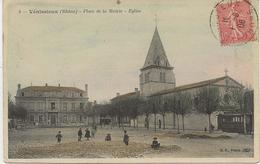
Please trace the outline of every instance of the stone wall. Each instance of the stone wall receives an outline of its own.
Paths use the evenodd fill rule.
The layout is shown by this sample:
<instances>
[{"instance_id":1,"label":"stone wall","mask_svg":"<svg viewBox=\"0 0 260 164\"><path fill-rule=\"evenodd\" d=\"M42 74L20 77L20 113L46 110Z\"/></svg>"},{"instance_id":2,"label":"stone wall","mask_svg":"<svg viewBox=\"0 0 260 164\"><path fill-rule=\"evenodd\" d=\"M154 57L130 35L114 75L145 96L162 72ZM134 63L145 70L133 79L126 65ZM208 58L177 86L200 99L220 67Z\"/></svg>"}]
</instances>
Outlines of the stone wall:
<instances>
[{"instance_id":1,"label":"stone wall","mask_svg":"<svg viewBox=\"0 0 260 164\"><path fill-rule=\"evenodd\" d=\"M189 130L193 130L204 131L205 127L208 129L209 123L208 119L208 115L197 113L193 112L195 113L192 113L185 115L184 120L184 129ZM168 129L177 129L177 115L175 115L175 128L174 125L174 118L173 113L166 113L165 118L165 128ZM144 128L145 126L145 115L139 115L136 122L136 126L140 127ZM213 126L217 129L217 116L219 112L215 112L211 114L211 122ZM149 127L150 129L154 129L155 127L155 116L154 114L150 114L149 117ZM163 129L163 117L161 114L157 114L156 117L156 128L159 129L159 120L161 120L161 129ZM182 117L183 116L179 115L179 127L181 131L183 126L182 123ZM131 121L131 126L134 126L134 120Z\"/></svg>"}]
</instances>

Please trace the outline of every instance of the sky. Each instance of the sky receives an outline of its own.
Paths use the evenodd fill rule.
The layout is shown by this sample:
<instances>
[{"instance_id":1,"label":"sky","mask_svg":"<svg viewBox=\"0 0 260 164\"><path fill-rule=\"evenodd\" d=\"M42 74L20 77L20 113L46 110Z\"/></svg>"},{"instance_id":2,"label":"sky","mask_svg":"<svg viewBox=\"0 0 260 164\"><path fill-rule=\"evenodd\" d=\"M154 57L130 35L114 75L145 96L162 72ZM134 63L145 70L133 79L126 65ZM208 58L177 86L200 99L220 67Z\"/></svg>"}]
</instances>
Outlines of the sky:
<instances>
[{"instance_id":1,"label":"sky","mask_svg":"<svg viewBox=\"0 0 260 164\"><path fill-rule=\"evenodd\" d=\"M228 68L228 75L240 82L254 86L257 77L258 41L232 46L222 46L218 38L214 37L209 26L210 14L218 2L213 0L166 0L162 1L156 0L120 0L120 4L116 4L117 0L102 0L98 1L90 0L86 1L82 0L68 1L48 0L44 1L36 0L25 0L21 2L17 0L13 0L6 4L7 11L5 29L6 27L6 66L8 82L8 90L13 97L16 93L18 82L24 87L32 85L41 86L46 84L56 86L74 86L84 90L84 85L88 84L90 101L96 100L100 102L107 101L115 96L117 92L121 94L133 92L135 88L139 88L139 73L144 63L155 28L156 22L161 39L169 61L174 68L177 86L224 76L224 70ZM123 10L123 13L95 13L59 14L30 14L29 10L57 10L66 9L82 11L87 10ZM213 33L218 37L218 29L215 12L213 12L212 19ZM128 13L129 9L141 11L136 13ZM252 1L253 6L258 6L257 1Z\"/></svg>"}]
</instances>

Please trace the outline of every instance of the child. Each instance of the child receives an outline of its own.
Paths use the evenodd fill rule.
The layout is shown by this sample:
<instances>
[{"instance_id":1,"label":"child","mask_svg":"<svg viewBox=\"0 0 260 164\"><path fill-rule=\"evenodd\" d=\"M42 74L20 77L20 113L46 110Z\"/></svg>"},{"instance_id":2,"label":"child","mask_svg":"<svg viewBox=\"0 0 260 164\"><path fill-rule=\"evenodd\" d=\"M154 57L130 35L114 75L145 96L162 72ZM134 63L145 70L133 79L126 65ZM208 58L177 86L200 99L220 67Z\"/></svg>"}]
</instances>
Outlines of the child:
<instances>
[{"instance_id":1,"label":"child","mask_svg":"<svg viewBox=\"0 0 260 164\"><path fill-rule=\"evenodd\" d=\"M105 141L111 141L111 134L110 136L109 132L105 138Z\"/></svg>"},{"instance_id":2,"label":"child","mask_svg":"<svg viewBox=\"0 0 260 164\"><path fill-rule=\"evenodd\" d=\"M60 145L61 141L62 135L60 130L56 136L57 140L57 141Z\"/></svg>"},{"instance_id":3,"label":"child","mask_svg":"<svg viewBox=\"0 0 260 164\"><path fill-rule=\"evenodd\" d=\"M124 134L123 141L127 146L129 143L129 137L126 130L124 130Z\"/></svg>"},{"instance_id":4,"label":"child","mask_svg":"<svg viewBox=\"0 0 260 164\"><path fill-rule=\"evenodd\" d=\"M159 149L160 145L161 144L157 141L157 137L154 137L153 140L151 147L154 149Z\"/></svg>"}]
</instances>

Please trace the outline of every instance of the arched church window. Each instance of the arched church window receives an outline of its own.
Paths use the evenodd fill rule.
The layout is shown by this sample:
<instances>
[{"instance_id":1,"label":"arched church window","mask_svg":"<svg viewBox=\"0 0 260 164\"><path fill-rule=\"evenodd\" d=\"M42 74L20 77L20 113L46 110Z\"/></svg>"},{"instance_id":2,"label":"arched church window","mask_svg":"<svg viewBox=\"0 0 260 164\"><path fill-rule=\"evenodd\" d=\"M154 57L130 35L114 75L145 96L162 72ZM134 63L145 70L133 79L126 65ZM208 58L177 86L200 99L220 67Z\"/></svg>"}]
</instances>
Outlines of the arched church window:
<instances>
[{"instance_id":1,"label":"arched church window","mask_svg":"<svg viewBox=\"0 0 260 164\"><path fill-rule=\"evenodd\" d=\"M160 63L160 57L158 55L155 61L154 61L156 65L158 65L159 67Z\"/></svg>"},{"instance_id":2,"label":"arched church window","mask_svg":"<svg viewBox=\"0 0 260 164\"><path fill-rule=\"evenodd\" d=\"M163 66L165 65L165 62L163 58L161 58L160 61L160 65Z\"/></svg>"}]
</instances>

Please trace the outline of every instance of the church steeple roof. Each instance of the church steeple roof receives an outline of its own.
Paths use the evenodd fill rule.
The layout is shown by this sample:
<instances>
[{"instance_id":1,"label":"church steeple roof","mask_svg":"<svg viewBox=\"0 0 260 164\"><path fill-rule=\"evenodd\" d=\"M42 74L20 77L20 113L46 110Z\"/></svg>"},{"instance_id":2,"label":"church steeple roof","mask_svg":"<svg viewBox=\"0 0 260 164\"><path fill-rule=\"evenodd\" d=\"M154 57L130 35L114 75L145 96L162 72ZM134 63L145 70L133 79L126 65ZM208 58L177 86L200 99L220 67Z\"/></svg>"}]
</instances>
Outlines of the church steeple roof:
<instances>
[{"instance_id":1,"label":"church steeple roof","mask_svg":"<svg viewBox=\"0 0 260 164\"><path fill-rule=\"evenodd\" d=\"M150 66L158 66L172 68L170 65L165 52L163 45L161 41L157 27L156 25L156 27L153 36L148 52L144 65L142 69L144 69Z\"/></svg>"}]
</instances>

